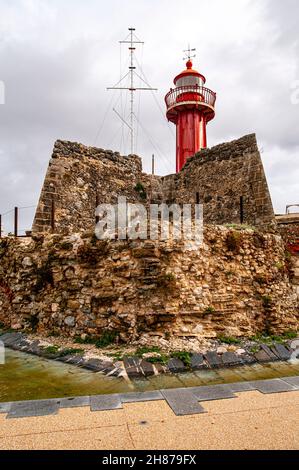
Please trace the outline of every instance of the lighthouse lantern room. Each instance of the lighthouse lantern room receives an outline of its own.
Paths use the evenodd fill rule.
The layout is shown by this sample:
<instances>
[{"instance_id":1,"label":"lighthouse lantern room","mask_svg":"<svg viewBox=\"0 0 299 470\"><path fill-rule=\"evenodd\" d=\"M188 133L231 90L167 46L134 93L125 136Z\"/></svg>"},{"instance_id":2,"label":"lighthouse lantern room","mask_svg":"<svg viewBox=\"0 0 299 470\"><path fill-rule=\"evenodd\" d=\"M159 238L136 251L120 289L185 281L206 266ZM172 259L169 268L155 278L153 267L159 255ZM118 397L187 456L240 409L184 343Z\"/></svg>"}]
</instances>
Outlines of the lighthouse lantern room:
<instances>
[{"instance_id":1,"label":"lighthouse lantern room","mask_svg":"<svg viewBox=\"0 0 299 470\"><path fill-rule=\"evenodd\" d=\"M214 118L215 114L215 109L216 93L205 87L206 80L204 76L194 69L191 59L191 51L189 47L188 52L188 60L186 64L186 70L175 77L174 82L175 88L170 90L165 99L167 110L167 119L176 125L176 171L179 172L185 164L187 159L203 148L207 148L206 124Z\"/></svg>"}]
</instances>

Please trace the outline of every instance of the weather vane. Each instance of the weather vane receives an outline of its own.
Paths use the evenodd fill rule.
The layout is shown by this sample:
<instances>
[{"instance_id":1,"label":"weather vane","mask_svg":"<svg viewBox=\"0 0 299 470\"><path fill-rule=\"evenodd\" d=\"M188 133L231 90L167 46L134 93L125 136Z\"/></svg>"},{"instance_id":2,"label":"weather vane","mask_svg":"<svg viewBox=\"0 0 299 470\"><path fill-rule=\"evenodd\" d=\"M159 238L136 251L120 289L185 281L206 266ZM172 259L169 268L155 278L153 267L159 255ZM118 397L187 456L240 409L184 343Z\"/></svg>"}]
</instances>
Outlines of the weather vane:
<instances>
[{"instance_id":1,"label":"weather vane","mask_svg":"<svg viewBox=\"0 0 299 470\"><path fill-rule=\"evenodd\" d=\"M188 60L186 59L190 60L192 58L196 57L195 51L196 53L196 48L190 48L190 44L189 44L187 49L183 51L185 54L185 55L183 59L184 60Z\"/></svg>"}]
</instances>

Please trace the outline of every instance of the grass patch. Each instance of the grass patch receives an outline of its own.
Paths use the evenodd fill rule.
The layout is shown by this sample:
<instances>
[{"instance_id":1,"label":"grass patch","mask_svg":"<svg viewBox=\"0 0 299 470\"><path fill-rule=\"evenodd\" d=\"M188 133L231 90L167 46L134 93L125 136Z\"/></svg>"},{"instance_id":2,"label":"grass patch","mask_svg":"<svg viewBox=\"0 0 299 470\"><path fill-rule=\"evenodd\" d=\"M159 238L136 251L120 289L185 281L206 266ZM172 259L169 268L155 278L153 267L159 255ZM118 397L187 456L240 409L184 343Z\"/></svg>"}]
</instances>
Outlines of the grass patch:
<instances>
[{"instance_id":1,"label":"grass patch","mask_svg":"<svg viewBox=\"0 0 299 470\"><path fill-rule=\"evenodd\" d=\"M136 350L135 355L139 357L141 357L145 354L152 353L156 353L160 354L161 352L160 348L155 346L151 347L141 347Z\"/></svg>"},{"instance_id":2,"label":"grass patch","mask_svg":"<svg viewBox=\"0 0 299 470\"><path fill-rule=\"evenodd\" d=\"M100 338L95 341L95 343L94 343L97 348L104 348L109 346L115 342L118 335L118 332L112 331L105 331Z\"/></svg>"},{"instance_id":3,"label":"grass patch","mask_svg":"<svg viewBox=\"0 0 299 470\"><path fill-rule=\"evenodd\" d=\"M59 354L60 357L64 357L70 355L84 354L84 350L83 349L75 348L65 348L67 349L63 349Z\"/></svg>"},{"instance_id":4,"label":"grass patch","mask_svg":"<svg viewBox=\"0 0 299 470\"><path fill-rule=\"evenodd\" d=\"M59 347L55 345L51 346L49 346L45 348L44 349L44 353L47 355L57 355L59 350Z\"/></svg>"},{"instance_id":5,"label":"grass patch","mask_svg":"<svg viewBox=\"0 0 299 470\"><path fill-rule=\"evenodd\" d=\"M186 351L179 351L172 353L171 356L180 360L184 363L184 365L190 368L191 366L191 353Z\"/></svg>"},{"instance_id":6,"label":"grass patch","mask_svg":"<svg viewBox=\"0 0 299 470\"><path fill-rule=\"evenodd\" d=\"M236 345L240 344L241 341L237 338L233 337L225 336L220 335L222 336L218 336L218 340L225 344L232 345Z\"/></svg>"}]
</instances>

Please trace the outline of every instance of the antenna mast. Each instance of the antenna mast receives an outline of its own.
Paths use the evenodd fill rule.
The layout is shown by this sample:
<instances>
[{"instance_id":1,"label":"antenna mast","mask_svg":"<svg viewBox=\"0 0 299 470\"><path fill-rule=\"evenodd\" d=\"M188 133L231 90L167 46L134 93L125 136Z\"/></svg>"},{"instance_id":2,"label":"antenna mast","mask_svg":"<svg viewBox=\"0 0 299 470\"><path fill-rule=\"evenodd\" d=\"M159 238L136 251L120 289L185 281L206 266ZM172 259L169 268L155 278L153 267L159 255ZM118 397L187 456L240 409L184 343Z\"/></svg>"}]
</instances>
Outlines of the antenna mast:
<instances>
[{"instance_id":1,"label":"antenna mast","mask_svg":"<svg viewBox=\"0 0 299 470\"><path fill-rule=\"evenodd\" d=\"M138 39L134 33L135 28L129 28L129 34L125 40L119 41L121 45L122 44L129 44L130 60L129 72L123 77L120 80L114 87L108 87L107 90L128 90L130 93L130 108L129 123L126 122L125 118L121 117L118 112L114 110L121 120L129 127L130 131L130 142L131 154L135 153L134 152L134 138L135 134L134 111L134 92L139 91L155 91L158 89L149 87L147 83L135 72L136 67L134 65L134 53L136 49L135 45L145 43ZM134 79L135 75L143 82L145 83L146 87L136 87L134 83ZM130 87L125 87L119 86L121 83L129 74L130 78Z\"/></svg>"}]
</instances>

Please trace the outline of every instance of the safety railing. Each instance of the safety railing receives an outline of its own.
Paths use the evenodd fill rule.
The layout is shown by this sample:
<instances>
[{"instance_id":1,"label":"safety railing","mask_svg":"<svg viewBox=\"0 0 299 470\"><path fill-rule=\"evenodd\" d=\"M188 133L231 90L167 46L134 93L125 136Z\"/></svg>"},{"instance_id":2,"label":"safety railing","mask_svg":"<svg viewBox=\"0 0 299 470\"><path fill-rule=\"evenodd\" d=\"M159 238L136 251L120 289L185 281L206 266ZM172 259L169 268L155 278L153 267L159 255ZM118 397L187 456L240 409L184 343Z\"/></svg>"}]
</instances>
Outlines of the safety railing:
<instances>
[{"instance_id":1,"label":"safety railing","mask_svg":"<svg viewBox=\"0 0 299 470\"><path fill-rule=\"evenodd\" d=\"M191 85L187 86L176 87L175 89L171 89L165 98L166 105L168 110L181 103L190 102L194 103L195 102L208 105L209 107L214 108L216 99L216 93L209 89L198 85Z\"/></svg>"}]
</instances>

